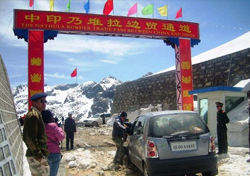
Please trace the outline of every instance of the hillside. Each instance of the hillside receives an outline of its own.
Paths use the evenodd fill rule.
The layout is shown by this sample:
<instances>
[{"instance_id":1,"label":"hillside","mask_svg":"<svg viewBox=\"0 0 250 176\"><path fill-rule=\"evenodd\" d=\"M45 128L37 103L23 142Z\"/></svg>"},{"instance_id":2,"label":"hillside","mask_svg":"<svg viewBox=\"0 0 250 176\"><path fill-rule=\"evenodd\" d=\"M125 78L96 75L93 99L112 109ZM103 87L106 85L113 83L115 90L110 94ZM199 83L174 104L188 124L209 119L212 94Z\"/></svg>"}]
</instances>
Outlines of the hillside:
<instances>
[{"instance_id":1,"label":"hillside","mask_svg":"<svg viewBox=\"0 0 250 176\"><path fill-rule=\"evenodd\" d=\"M116 86L122 83L122 82L115 78L111 76L105 78L99 83L94 82L92 81L86 82L82 84L70 84L51 86L45 85L45 91L48 95L46 99L48 101L47 105L47 109L50 109L59 120L63 117L67 117L68 112L73 112L73 116L77 121L81 121L84 118L90 117L92 115L97 113L110 112L113 101L114 94L116 89ZM27 113L28 107L27 101L28 93L28 89L27 85L21 85L12 89L12 92L16 109L18 116L22 116Z\"/></svg>"}]
</instances>

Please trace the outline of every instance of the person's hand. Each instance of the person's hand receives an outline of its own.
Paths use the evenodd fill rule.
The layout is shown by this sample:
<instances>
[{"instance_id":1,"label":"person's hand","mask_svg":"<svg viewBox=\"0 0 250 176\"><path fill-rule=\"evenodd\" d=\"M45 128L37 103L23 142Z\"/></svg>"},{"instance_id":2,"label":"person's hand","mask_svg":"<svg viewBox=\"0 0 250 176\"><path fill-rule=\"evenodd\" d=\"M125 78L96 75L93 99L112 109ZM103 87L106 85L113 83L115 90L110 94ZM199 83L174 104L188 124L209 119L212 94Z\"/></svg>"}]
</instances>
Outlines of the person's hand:
<instances>
[{"instance_id":1,"label":"person's hand","mask_svg":"<svg viewBox=\"0 0 250 176\"><path fill-rule=\"evenodd\" d=\"M130 134L130 128L126 128L125 131L125 133Z\"/></svg>"},{"instance_id":2,"label":"person's hand","mask_svg":"<svg viewBox=\"0 0 250 176\"><path fill-rule=\"evenodd\" d=\"M38 162L41 162L42 158L40 158L36 160L40 161Z\"/></svg>"}]
</instances>

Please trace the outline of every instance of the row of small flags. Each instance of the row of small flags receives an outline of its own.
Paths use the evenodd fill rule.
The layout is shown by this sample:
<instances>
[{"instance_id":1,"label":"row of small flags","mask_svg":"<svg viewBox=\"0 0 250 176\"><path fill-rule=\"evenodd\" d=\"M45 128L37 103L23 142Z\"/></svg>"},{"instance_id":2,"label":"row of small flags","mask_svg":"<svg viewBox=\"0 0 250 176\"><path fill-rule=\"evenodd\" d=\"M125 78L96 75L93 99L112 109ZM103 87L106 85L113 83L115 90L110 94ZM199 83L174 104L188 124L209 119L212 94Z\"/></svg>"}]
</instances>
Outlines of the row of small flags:
<instances>
[{"instance_id":1,"label":"row of small flags","mask_svg":"<svg viewBox=\"0 0 250 176\"><path fill-rule=\"evenodd\" d=\"M114 10L113 1L114 0L107 0L105 4L103 9L103 13L104 15L108 15ZM155 5L151 4L142 9L142 12L141 10L142 15L153 15L154 10L154 6ZM166 4L165 6L164 6L157 8L157 9L161 16L168 16L168 8ZM131 15L139 13L138 12L137 7L137 3L135 3L128 11L127 16L131 16ZM90 6L90 0L87 0L85 4L84 3L84 8L87 14L88 12L89 14ZM181 8L177 11L175 19L182 17L182 8ZM49 0L50 11L53 11L54 9L54 0ZM65 11L70 11L71 0L69 0L66 7L67 7ZM34 0L29 0L29 5L31 8L34 4Z\"/></svg>"}]
</instances>

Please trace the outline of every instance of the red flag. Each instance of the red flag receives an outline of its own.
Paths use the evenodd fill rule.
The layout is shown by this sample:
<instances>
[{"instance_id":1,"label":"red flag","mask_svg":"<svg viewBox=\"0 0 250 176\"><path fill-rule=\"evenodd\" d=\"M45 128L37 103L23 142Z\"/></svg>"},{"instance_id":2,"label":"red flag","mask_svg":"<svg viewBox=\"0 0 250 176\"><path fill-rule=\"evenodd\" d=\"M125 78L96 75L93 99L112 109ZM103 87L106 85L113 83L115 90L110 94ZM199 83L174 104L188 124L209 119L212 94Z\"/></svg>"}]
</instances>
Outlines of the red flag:
<instances>
[{"instance_id":1,"label":"red flag","mask_svg":"<svg viewBox=\"0 0 250 176\"><path fill-rule=\"evenodd\" d=\"M107 0L107 1L104 6L103 13L105 15L109 15L110 13L113 9L113 0Z\"/></svg>"},{"instance_id":2,"label":"red flag","mask_svg":"<svg viewBox=\"0 0 250 176\"><path fill-rule=\"evenodd\" d=\"M177 11L176 15L175 19L176 17L176 19L180 17L182 17L182 8L181 8Z\"/></svg>"},{"instance_id":3,"label":"red flag","mask_svg":"<svg viewBox=\"0 0 250 176\"><path fill-rule=\"evenodd\" d=\"M29 5L31 8L34 4L34 0L29 0Z\"/></svg>"},{"instance_id":4,"label":"red flag","mask_svg":"<svg viewBox=\"0 0 250 176\"><path fill-rule=\"evenodd\" d=\"M76 77L77 75L77 69L76 67L72 73L71 72L71 77Z\"/></svg>"}]
</instances>

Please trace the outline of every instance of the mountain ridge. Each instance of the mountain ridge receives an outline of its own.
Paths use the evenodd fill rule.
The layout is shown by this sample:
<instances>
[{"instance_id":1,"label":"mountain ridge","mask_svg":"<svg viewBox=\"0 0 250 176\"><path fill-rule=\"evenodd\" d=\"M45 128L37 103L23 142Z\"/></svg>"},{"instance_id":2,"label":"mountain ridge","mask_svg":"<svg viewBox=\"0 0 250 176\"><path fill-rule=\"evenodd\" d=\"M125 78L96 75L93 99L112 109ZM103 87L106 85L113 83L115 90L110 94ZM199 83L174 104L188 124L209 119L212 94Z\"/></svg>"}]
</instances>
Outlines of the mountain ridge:
<instances>
[{"instance_id":1,"label":"mountain ridge","mask_svg":"<svg viewBox=\"0 0 250 176\"><path fill-rule=\"evenodd\" d=\"M80 84L63 84L51 86L45 84L44 90L48 95L46 99L47 103L46 109L50 109L54 115L60 121L62 117L66 118L68 113L68 112L72 112L74 117L76 121L81 121L85 118L89 117L97 113L110 113L114 95L116 90L116 86L122 83L121 81L116 78L112 76L108 76L98 83L92 81L88 81L84 83ZM27 100L28 96L28 89L27 85L19 85L19 86L12 88L12 92L16 109L18 116L22 116L27 113L28 109L28 104Z\"/></svg>"}]
</instances>

